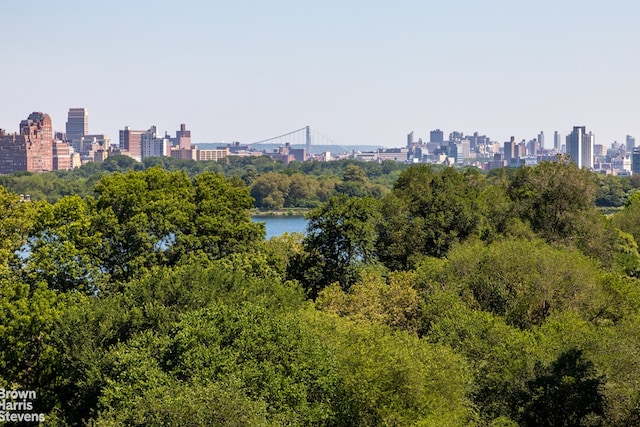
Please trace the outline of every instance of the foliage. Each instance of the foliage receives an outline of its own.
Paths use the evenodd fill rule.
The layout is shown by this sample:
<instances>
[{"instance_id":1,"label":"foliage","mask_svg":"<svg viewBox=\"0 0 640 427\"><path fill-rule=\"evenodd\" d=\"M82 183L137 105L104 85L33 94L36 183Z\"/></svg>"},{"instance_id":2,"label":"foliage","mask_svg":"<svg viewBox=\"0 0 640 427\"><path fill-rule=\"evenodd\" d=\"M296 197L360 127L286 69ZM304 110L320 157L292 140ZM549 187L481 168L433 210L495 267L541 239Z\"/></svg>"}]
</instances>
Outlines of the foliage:
<instances>
[{"instance_id":1,"label":"foliage","mask_svg":"<svg viewBox=\"0 0 640 427\"><path fill-rule=\"evenodd\" d=\"M482 178L472 171L458 172L453 169L447 169L438 175L426 166L415 166L404 171L396 183L392 194L383 200L382 213L385 220L379 223L378 232L377 251L381 261L390 269L404 269L411 268L420 256L444 256L452 245L469 237L479 230L481 218L477 203L478 196L482 188Z\"/></svg>"},{"instance_id":2,"label":"foliage","mask_svg":"<svg viewBox=\"0 0 640 427\"><path fill-rule=\"evenodd\" d=\"M530 425L637 425L640 420L640 312L639 195L629 195L625 180L595 176L561 161L482 175L478 171L353 162L283 164L267 157L199 163L174 159L148 159L142 164L115 157L108 162L50 175L18 174L0 177L2 182L42 190L43 199L24 203L19 196L0 187L0 387L38 391L37 411L44 411L50 425L329 425L333 426ZM310 206L308 232L264 240L264 228L248 218L254 195L261 203L280 192L282 206ZM626 205L608 218L596 209L596 203L620 203L623 189ZM380 185L392 176L398 178L389 194Z\"/></svg>"},{"instance_id":3,"label":"foliage","mask_svg":"<svg viewBox=\"0 0 640 427\"><path fill-rule=\"evenodd\" d=\"M252 305L229 306L213 305L207 308L185 314L167 336L142 335L120 350L101 403L106 412L101 416L125 424L148 421L159 426L178 419L184 425L205 425L216 420L231 421L239 415L263 424L281 424L286 422L296 424L318 424L332 417L331 389L337 379L332 369L332 356L304 324L291 313L274 315L263 308ZM194 412L183 406L165 408L159 405L148 405L149 401L153 402L174 387L178 390L178 398L192 394L198 389L210 396L214 403L221 399L222 404L203 408Z\"/></svg>"},{"instance_id":4,"label":"foliage","mask_svg":"<svg viewBox=\"0 0 640 427\"><path fill-rule=\"evenodd\" d=\"M372 263L374 259L374 248L376 236L375 228L379 218L376 200L372 198L352 198L343 195L332 197L326 204L308 213L307 231L303 243L305 252L292 275L297 278L301 278L310 298L315 298L321 289L334 282L339 282L344 289L348 289L358 278L358 267Z\"/></svg>"},{"instance_id":5,"label":"foliage","mask_svg":"<svg viewBox=\"0 0 640 427\"><path fill-rule=\"evenodd\" d=\"M453 287L469 306L503 316L509 324L522 328L528 328L542 323L551 313L572 310L589 314L588 305L598 285L599 272L590 259L579 253L552 248L540 241L512 240L504 240L487 245L477 244L462 245L451 252L444 266L442 275L438 279L443 287Z\"/></svg>"},{"instance_id":6,"label":"foliage","mask_svg":"<svg viewBox=\"0 0 640 427\"><path fill-rule=\"evenodd\" d=\"M417 292L411 285L410 279L411 275L403 272L391 273L386 281L378 270L370 269L362 272L362 277L350 289L348 293L344 292L336 282L321 291L316 301L317 306L321 310L348 317L355 321L379 323L415 333L418 329L418 320L420 300Z\"/></svg>"},{"instance_id":7,"label":"foliage","mask_svg":"<svg viewBox=\"0 0 640 427\"><path fill-rule=\"evenodd\" d=\"M523 397L525 403L520 416L520 425L527 426L571 426L584 425L587 421L594 424L604 413L604 400L601 390L605 380L596 374L593 363L584 358L583 352L575 348L561 354L555 362L548 368L537 367L538 373L535 379L526 383L527 389Z\"/></svg>"},{"instance_id":8,"label":"foliage","mask_svg":"<svg viewBox=\"0 0 640 427\"><path fill-rule=\"evenodd\" d=\"M103 249L101 233L93 231L92 220L95 214L95 205L76 196L69 196L61 199L53 205L44 202L38 211L28 247L30 252L23 269L26 280L30 283L45 283L48 288L62 291L81 290L90 294L104 288L107 278L101 269L100 254Z\"/></svg>"},{"instance_id":9,"label":"foliage","mask_svg":"<svg viewBox=\"0 0 640 427\"><path fill-rule=\"evenodd\" d=\"M251 184L251 195L255 200L255 206L260 209L277 210L287 207L316 207L324 196L322 195L320 183L316 179L297 173L290 175L283 173L266 173L255 178Z\"/></svg>"},{"instance_id":10,"label":"foliage","mask_svg":"<svg viewBox=\"0 0 640 427\"><path fill-rule=\"evenodd\" d=\"M337 411L340 415L338 425L376 426L381 425L434 425L453 426L470 424L475 416L467 398L471 385L467 363L445 346L427 343L412 334L401 331L391 333L383 325L354 322L333 316L323 316L315 314L311 321L335 356L338 374L341 379L341 391L338 395Z\"/></svg>"},{"instance_id":11,"label":"foliage","mask_svg":"<svg viewBox=\"0 0 640 427\"><path fill-rule=\"evenodd\" d=\"M527 167L519 168L512 178L507 192L514 202L514 206L517 216L531 224L532 229L548 241L558 241L572 236L575 231L575 224L578 218L586 212L593 209L597 187L593 175L585 169L580 169L572 162L558 161L554 162L543 162L535 167Z\"/></svg>"},{"instance_id":12,"label":"foliage","mask_svg":"<svg viewBox=\"0 0 640 427\"><path fill-rule=\"evenodd\" d=\"M11 275L11 270L19 261L18 251L20 251L27 242L28 233L32 226L35 207L30 203L22 202L18 196L9 192L4 188L0 186L0 280L8 279Z\"/></svg>"},{"instance_id":13,"label":"foliage","mask_svg":"<svg viewBox=\"0 0 640 427\"><path fill-rule=\"evenodd\" d=\"M596 206L603 207L622 207L632 192L632 186L629 178L610 175L604 175L598 174L596 177L598 188L595 202Z\"/></svg>"},{"instance_id":14,"label":"foliage","mask_svg":"<svg viewBox=\"0 0 640 427\"><path fill-rule=\"evenodd\" d=\"M640 193L636 193L630 198L629 198L624 208L620 211L612 216L612 224L624 232L631 234L636 242L640 242Z\"/></svg>"}]
</instances>

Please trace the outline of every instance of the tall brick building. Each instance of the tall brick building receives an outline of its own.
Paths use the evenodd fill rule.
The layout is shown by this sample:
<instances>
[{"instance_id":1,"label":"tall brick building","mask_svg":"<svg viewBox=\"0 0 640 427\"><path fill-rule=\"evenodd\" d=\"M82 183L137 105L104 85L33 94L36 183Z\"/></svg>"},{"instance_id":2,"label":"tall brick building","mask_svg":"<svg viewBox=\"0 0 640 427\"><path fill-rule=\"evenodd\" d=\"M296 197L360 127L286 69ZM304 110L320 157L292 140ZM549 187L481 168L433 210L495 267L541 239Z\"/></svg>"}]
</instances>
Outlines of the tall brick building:
<instances>
[{"instance_id":1,"label":"tall brick building","mask_svg":"<svg viewBox=\"0 0 640 427\"><path fill-rule=\"evenodd\" d=\"M18 171L41 172L53 170L53 133L50 115L39 112L32 112L27 119L20 122L20 133L7 134L4 130L0 130L0 174L6 174Z\"/></svg>"}]
</instances>

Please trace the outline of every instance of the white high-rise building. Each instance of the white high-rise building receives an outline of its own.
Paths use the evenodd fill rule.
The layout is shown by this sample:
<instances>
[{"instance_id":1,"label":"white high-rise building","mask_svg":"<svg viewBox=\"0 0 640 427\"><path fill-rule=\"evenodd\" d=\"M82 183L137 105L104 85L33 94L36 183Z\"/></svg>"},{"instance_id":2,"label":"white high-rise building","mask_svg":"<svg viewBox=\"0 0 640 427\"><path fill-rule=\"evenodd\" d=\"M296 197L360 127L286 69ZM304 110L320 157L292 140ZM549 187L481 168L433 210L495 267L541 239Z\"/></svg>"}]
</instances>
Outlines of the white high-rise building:
<instances>
[{"instance_id":1,"label":"white high-rise building","mask_svg":"<svg viewBox=\"0 0 640 427\"><path fill-rule=\"evenodd\" d=\"M586 127L582 126L574 126L572 132L566 137L567 149L567 153L569 154L571 161L575 163L580 168L593 168L593 157L595 140L595 136L592 132L586 133Z\"/></svg>"},{"instance_id":2,"label":"white high-rise building","mask_svg":"<svg viewBox=\"0 0 640 427\"><path fill-rule=\"evenodd\" d=\"M170 156L171 140L166 136L163 138L157 136L157 130L156 126L152 126L149 130L141 134L141 160L149 157Z\"/></svg>"}]
</instances>

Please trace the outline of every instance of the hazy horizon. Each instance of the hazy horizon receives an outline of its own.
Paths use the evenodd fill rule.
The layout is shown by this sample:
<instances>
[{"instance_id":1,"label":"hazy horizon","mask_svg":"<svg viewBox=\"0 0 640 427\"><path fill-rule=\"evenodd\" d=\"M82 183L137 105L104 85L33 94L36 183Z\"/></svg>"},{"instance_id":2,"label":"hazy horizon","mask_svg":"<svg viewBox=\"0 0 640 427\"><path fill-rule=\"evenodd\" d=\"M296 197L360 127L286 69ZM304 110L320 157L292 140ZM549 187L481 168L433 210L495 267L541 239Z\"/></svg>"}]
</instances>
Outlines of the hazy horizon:
<instances>
[{"instance_id":1,"label":"hazy horizon","mask_svg":"<svg viewBox=\"0 0 640 427\"><path fill-rule=\"evenodd\" d=\"M54 2L36 0L28 4L11 0L0 5L5 27L1 37L5 63L0 72L4 102L0 107L0 127L14 133L20 121L33 111L50 113L55 130L64 131L68 108L87 107L90 133L105 133L116 143L119 128L146 129L153 125L172 134L185 122L195 142L238 141L248 143L282 134L308 125L338 144L404 146L408 132L427 140L431 129L485 134L496 141L531 139L544 130L546 148L553 145L553 131L567 135L575 125L585 126L596 135L596 144L623 142L626 134L640 137L636 104L640 91L636 78L639 60L633 48L640 35L637 19L640 4L630 1L542 1L524 4L506 1L430 1L370 2L249 1L229 2L187 0L89 3L77 0Z\"/></svg>"}]
</instances>

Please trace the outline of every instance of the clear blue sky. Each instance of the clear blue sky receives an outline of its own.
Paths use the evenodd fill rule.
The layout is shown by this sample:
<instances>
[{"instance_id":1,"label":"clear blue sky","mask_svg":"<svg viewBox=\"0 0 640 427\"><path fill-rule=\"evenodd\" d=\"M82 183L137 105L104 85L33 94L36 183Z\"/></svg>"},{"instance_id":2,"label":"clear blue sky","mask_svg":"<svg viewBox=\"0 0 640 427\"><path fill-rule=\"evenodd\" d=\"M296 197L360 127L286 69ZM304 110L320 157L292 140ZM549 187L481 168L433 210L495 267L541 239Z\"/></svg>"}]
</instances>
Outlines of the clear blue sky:
<instances>
[{"instance_id":1,"label":"clear blue sky","mask_svg":"<svg viewBox=\"0 0 640 427\"><path fill-rule=\"evenodd\" d=\"M0 127L13 133L32 110L50 113L56 130L64 130L68 107L88 107L91 133L106 133L117 143L119 129L127 125L139 130L155 125L174 134L180 123L186 123L196 142L232 141L253 142L308 125L340 144L403 145L410 131L427 140L429 130L481 132L502 143L513 134L517 140L533 138L543 129L549 147L554 129L566 135L574 125L583 125L596 134L596 143L608 145L630 133L640 139L640 22L640 3L636 0L543 0L523 2L508 0L429 0L393 1L279 0L247 1L189 0L171 1L3 0L0 7L3 24L0 34Z\"/></svg>"}]
</instances>

